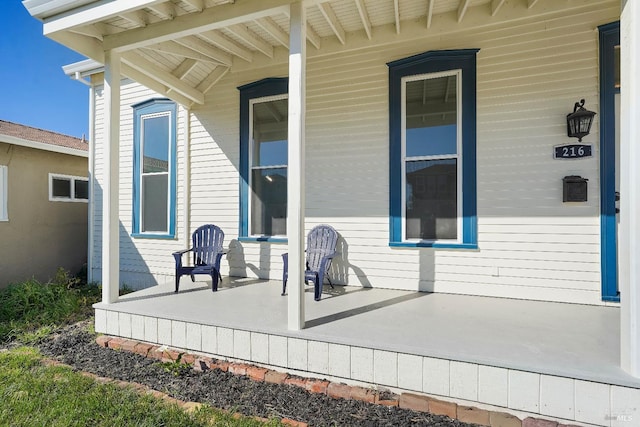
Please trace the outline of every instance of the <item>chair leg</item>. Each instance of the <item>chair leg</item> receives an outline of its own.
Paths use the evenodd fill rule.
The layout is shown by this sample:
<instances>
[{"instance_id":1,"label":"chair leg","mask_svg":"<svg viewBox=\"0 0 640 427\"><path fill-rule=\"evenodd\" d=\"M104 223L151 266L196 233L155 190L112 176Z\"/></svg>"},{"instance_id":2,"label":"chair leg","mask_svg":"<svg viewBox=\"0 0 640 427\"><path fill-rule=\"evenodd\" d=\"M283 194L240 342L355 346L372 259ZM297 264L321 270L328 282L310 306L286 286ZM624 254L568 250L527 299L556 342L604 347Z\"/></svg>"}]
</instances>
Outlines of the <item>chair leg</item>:
<instances>
[{"instance_id":1,"label":"chair leg","mask_svg":"<svg viewBox=\"0 0 640 427\"><path fill-rule=\"evenodd\" d=\"M281 296L285 296L286 294L286 290L287 280L285 277L283 280L283 286Z\"/></svg>"},{"instance_id":2,"label":"chair leg","mask_svg":"<svg viewBox=\"0 0 640 427\"><path fill-rule=\"evenodd\" d=\"M195 278L193 274L191 275L190 275L192 282L195 282Z\"/></svg>"},{"instance_id":3,"label":"chair leg","mask_svg":"<svg viewBox=\"0 0 640 427\"><path fill-rule=\"evenodd\" d=\"M319 279L319 275L316 275L316 277L314 283L314 300L316 301L320 301L321 297L322 288L322 284Z\"/></svg>"},{"instance_id":4,"label":"chair leg","mask_svg":"<svg viewBox=\"0 0 640 427\"><path fill-rule=\"evenodd\" d=\"M328 274L326 275L328 276L326 276L329 283L332 289L335 289Z\"/></svg>"},{"instance_id":5,"label":"chair leg","mask_svg":"<svg viewBox=\"0 0 640 427\"><path fill-rule=\"evenodd\" d=\"M178 274L176 274L175 281L175 293L178 293L179 287L180 277L182 277Z\"/></svg>"},{"instance_id":6,"label":"chair leg","mask_svg":"<svg viewBox=\"0 0 640 427\"><path fill-rule=\"evenodd\" d=\"M211 274L212 280L212 291L215 292L218 290L218 280L220 276L219 272L218 271L214 269Z\"/></svg>"}]
</instances>

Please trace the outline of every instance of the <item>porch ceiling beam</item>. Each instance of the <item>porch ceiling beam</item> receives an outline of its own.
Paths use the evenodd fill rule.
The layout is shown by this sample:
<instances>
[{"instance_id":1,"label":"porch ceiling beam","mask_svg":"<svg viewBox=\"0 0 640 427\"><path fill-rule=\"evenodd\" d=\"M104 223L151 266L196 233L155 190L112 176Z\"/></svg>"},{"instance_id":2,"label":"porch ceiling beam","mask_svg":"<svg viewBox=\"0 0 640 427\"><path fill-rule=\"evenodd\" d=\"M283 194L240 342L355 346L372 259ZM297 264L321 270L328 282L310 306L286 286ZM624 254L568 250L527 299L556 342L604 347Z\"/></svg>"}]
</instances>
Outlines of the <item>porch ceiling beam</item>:
<instances>
[{"instance_id":1,"label":"porch ceiling beam","mask_svg":"<svg viewBox=\"0 0 640 427\"><path fill-rule=\"evenodd\" d=\"M182 0L186 3L190 5L199 12L202 12L205 8L204 0Z\"/></svg>"},{"instance_id":2,"label":"porch ceiling beam","mask_svg":"<svg viewBox=\"0 0 640 427\"><path fill-rule=\"evenodd\" d=\"M429 29L431 26L432 22L434 5L436 0L428 0L426 17L427 21L427 28Z\"/></svg>"},{"instance_id":3,"label":"porch ceiling beam","mask_svg":"<svg viewBox=\"0 0 640 427\"><path fill-rule=\"evenodd\" d=\"M203 93L185 83L173 75L154 64L140 55L132 52L129 52L122 55L122 61L134 69L156 80L171 89L183 95L199 105L204 103L204 97Z\"/></svg>"},{"instance_id":4,"label":"porch ceiling beam","mask_svg":"<svg viewBox=\"0 0 640 427\"><path fill-rule=\"evenodd\" d=\"M165 19L172 20L177 16L176 9L172 2L166 2L150 6L148 8L154 11L160 15Z\"/></svg>"},{"instance_id":5,"label":"porch ceiling beam","mask_svg":"<svg viewBox=\"0 0 640 427\"><path fill-rule=\"evenodd\" d=\"M79 25L88 24L106 20L126 13L135 11L161 2L165 0L102 0L85 6L81 11L51 17L44 20L43 29L44 36L66 30Z\"/></svg>"},{"instance_id":6,"label":"porch ceiling beam","mask_svg":"<svg viewBox=\"0 0 640 427\"><path fill-rule=\"evenodd\" d=\"M195 50L173 41L168 41L145 47L144 49L154 50L158 52L167 53L185 58L189 58L201 61L219 64L219 61L199 51Z\"/></svg>"},{"instance_id":7,"label":"porch ceiling beam","mask_svg":"<svg viewBox=\"0 0 640 427\"><path fill-rule=\"evenodd\" d=\"M168 40L184 37L205 31L234 26L241 23L284 12L288 7L290 0L238 0L233 4L226 4L209 8L198 14L187 14L179 16L171 21L164 21L149 25L145 28L132 29L106 37L104 41L104 50L125 51Z\"/></svg>"},{"instance_id":8,"label":"porch ceiling beam","mask_svg":"<svg viewBox=\"0 0 640 427\"><path fill-rule=\"evenodd\" d=\"M187 58L175 69L170 73L180 79L184 78L197 64L197 61L191 58Z\"/></svg>"},{"instance_id":9,"label":"porch ceiling beam","mask_svg":"<svg viewBox=\"0 0 640 427\"><path fill-rule=\"evenodd\" d=\"M402 22L402 31L400 35L395 34L395 25L391 23L373 27L371 42L364 36L350 38L344 46L335 37L327 37L322 39L322 49L308 52L309 58L325 58L334 54L342 54L368 48L372 43L383 46L398 42L411 42L418 41L422 43L431 42L437 38L449 35L459 30L457 26L457 17L455 13L446 13L437 16L433 21L431 31L425 31L425 20L407 20ZM488 9L484 7L470 7L464 18L473 23L473 29L478 30L495 27L496 23L511 21L516 25L535 17L540 18L555 16L559 13L578 13L598 11L600 7L591 0L573 0L569 2L547 2L544 7L537 7L528 12L523 14L523 2L506 1L500 10L499 19L492 17ZM234 72L249 71L258 67L273 66L277 64L286 64L288 58L280 48L273 59L261 56L254 58L252 65L241 62L234 63Z\"/></svg>"},{"instance_id":10,"label":"porch ceiling beam","mask_svg":"<svg viewBox=\"0 0 640 427\"><path fill-rule=\"evenodd\" d=\"M356 7L358 11L361 20L366 34L368 39L371 40L371 24L366 7L363 0L355 0Z\"/></svg>"},{"instance_id":11,"label":"porch ceiling beam","mask_svg":"<svg viewBox=\"0 0 640 427\"><path fill-rule=\"evenodd\" d=\"M226 28L246 43L251 46L256 50L261 52L270 58L273 58L273 46L263 40L250 31L244 24L239 24Z\"/></svg>"},{"instance_id":12,"label":"porch ceiling beam","mask_svg":"<svg viewBox=\"0 0 640 427\"><path fill-rule=\"evenodd\" d=\"M213 30L211 31L207 31L198 35L208 41L214 45L246 61L251 62L253 59L253 53L247 49L231 40L226 37L218 31Z\"/></svg>"},{"instance_id":13,"label":"porch ceiling beam","mask_svg":"<svg viewBox=\"0 0 640 427\"><path fill-rule=\"evenodd\" d=\"M344 45L346 41L346 35L344 30L330 4L326 3L319 3L318 7L320 11L325 18L327 22L338 39L340 43Z\"/></svg>"},{"instance_id":14,"label":"porch ceiling beam","mask_svg":"<svg viewBox=\"0 0 640 427\"><path fill-rule=\"evenodd\" d=\"M491 16L495 16L498 12L499 10L505 2L505 0L492 0L491 5Z\"/></svg>"},{"instance_id":15,"label":"porch ceiling beam","mask_svg":"<svg viewBox=\"0 0 640 427\"><path fill-rule=\"evenodd\" d=\"M98 29L97 24L91 24L86 26L74 28L70 30L71 32L95 38L102 41L104 36L105 32Z\"/></svg>"},{"instance_id":16,"label":"porch ceiling beam","mask_svg":"<svg viewBox=\"0 0 640 427\"><path fill-rule=\"evenodd\" d=\"M316 49L320 49L321 43L321 39L319 35L317 33L311 26L311 25L307 23L306 33L307 37L307 39Z\"/></svg>"},{"instance_id":17,"label":"porch ceiling beam","mask_svg":"<svg viewBox=\"0 0 640 427\"><path fill-rule=\"evenodd\" d=\"M528 9L530 9L535 6L538 1L539 0L527 0L527 5Z\"/></svg>"},{"instance_id":18,"label":"porch ceiling beam","mask_svg":"<svg viewBox=\"0 0 640 427\"><path fill-rule=\"evenodd\" d=\"M195 36L190 36L175 40L176 42L184 46L194 50L208 57L221 64L229 66L232 65L232 56L224 51Z\"/></svg>"},{"instance_id":19,"label":"porch ceiling beam","mask_svg":"<svg viewBox=\"0 0 640 427\"><path fill-rule=\"evenodd\" d=\"M50 38L66 46L72 46L75 51L87 57L95 60L103 64L105 60L105 53L100 42L93 37L78 34L74 34L68 31L64 31L51 35Z\"/></svg>"},{"instance_id":20,"label":"porch ceiling beam","mask_svg":"<svg viewBox=\"0 0 640 427\"><path fill-rule=\"evenodd\" d=\"M149 21L147 13L142 10L130 12L120 14L119 16L139 27L146 27Z\"/></svg>"},{"instance_id":21,"label":"porch ceiling beam","mask_svg":"<svg viewBox=\"0 0 640 427\"><path fill-rule=\"evenodd\" d=\"M194 102L190 99L174 91L169 90L166 86L148 75L141 72L123 63L121 69L122 74L143 85L150 89L175 101L186 107L190 107Z\"/></svg>"},{"instance_id":22,"label":"porch ceiling beam","mask_svg":"<svg viewBox=\"0 0 640 427\"><path fill-rule=\"evenodd\" d=\"M254 22L280 43L283 47L288 48L289 44L289 36L273 19L269 17L258 19Z\"/></svg>"},{"instance_id":23,"label":"porch ceiling beam","mask_svg":"<svg viewBox=\"0 0 640 427\"><path fill-rule=\"evenodd\" d=\"M464 17L465 14L471 2L471 0L462 0L460 3L457 13L457 19L458 23L460 23Z\"/></svg>"},{"instance_id":24,"label":"porch ceiling beam","mask_svg":"<svg viewBox=\"0 0 640 427\"><path fill-rule=\"evenodd\" d=\"M229 70L229 68L222 66L218 66L197 86L197 90L204 94L208 92Z\"/></svg>"},{"instance_id":25,"label":"porch ceiling beam","mask_svg":"<svg viewBox=\"0 0 640 427\"><path fill-rule=\"evenodd\" d=\"M400 35L400 23L399 4L399 0L394 0L394 13L395 23L396 33Z\"/></svg>"}]
</instances>

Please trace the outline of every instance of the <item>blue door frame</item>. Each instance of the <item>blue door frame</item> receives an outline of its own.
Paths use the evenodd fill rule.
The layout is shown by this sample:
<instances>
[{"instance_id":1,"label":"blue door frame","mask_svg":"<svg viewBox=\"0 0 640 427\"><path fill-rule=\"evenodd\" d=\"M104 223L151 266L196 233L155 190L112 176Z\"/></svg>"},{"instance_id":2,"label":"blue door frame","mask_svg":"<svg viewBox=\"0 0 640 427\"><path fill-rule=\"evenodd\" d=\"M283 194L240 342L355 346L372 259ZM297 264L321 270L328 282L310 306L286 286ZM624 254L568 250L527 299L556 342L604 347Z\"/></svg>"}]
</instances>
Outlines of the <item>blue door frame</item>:
<instances>
[{"instance_id":1,"label":"blue door frame","mask_svg":"<svg viewBox=\"0 0 640 427\"><path fill-rule=\"evenodd\" d=\"M616 176L615 153L616 128L615 123L615 94L620 91L615 86L615 47L620 44L620 26L619 22L599 26L600 74L600 156L601 243L602 301L619 301L617 262L617 242L616 195L615 180Z\"/></svg>"}]
</instances>

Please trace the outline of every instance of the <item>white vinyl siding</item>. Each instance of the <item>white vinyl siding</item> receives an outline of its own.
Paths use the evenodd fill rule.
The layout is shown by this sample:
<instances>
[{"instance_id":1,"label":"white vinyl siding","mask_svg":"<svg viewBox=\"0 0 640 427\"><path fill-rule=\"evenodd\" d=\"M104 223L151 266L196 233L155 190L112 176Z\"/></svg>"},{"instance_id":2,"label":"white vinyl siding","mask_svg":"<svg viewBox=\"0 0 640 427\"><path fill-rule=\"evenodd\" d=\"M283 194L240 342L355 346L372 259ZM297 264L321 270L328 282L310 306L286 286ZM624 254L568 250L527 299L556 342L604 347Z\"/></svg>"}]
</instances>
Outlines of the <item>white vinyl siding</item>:
<instances>
[{"instance_id":1,"label":"white vinyl siding","mask_svg":"<svg viewBox=\"0 0 640 427\"><path fill-rule=\"evenodd\" d=\"M175 266L171 253L186 248L189 243L184 239L184 211L181 207L184 195L184 181L181 176L184 165L184 115L181 107L178 107L176 140L177 146L177 167L178 175L176 193L179 207L176 211L176 239L132 239L133 185L133 112L131 106L153 98L159 98L158 94L132 81L125 79L122 84L120 123L120 184L119 210L120 224L120 256L121 282L133 288L146 287L167 281L173 281ZM95 193L94 238L93 247L95 258L93 269L95 279L100 281L101 267L102 233L102 189L104 185L104 105L103 90L101 86L96 88L96 112L95 147L96 155L94 195Z\"/></svg>"},{"instance_id":2,"label":"white vinyl siding","mask_svg":"<svg viewBox=\"0 0 640 427\"><path fill-rule=\"evenodd\" d=\"M0 165L0 221L8 221L8 166L4 165Z\"/></svg>"},{"instance_id":3,"label":"white vinyl siding","mask_svg":"<svg viewBox=\"0 0 640 427\"><path fill-rule=\"evenodd\" d=\"M600 304L600 245L598 115L587 141L595 146L594 157L569 162L552 159L553 146L567 142L565 117L577 99L585 98L594 111L598 111L598 50L595 26L619 19L619 8L607 3L582 12L580 18L551 16L546 20L523 20L517 25L497 25L471 31L461 25L461 32L441 37L424 28L422 37L410 42L392 43L393 37L384 40L385 45L310 57L307 65L306 180L306 231L320 223L331 224L341 234L337 257L331 269L332 280L351 285L593 304ZM429 50L479 48L477 59L477 178L478 250L409 249L389 247L388 73L385 63ZM288 251L286 245L261 242L238 242L239 204L239 86L268 77L287 76L286 62L257 69L229 73L206 94L206 104L191 108L190 154L191 160L190 228L211 222L225 230L225 244L231 251L222 264L222 273L280 280L282 271L281 253ZM171 251L186 247L186 241L130 241L123 230L121 234L121 268L142 284L146 278L173 280ZM131 119L127 106L154 96L139 85L123 84L121 127L121 181L120 210L122 226L130 233L131 201ZM589 202L562 204L562 177L574 174L589 178ZM178 170L183 166L183 115L178 116ZM101 150L104 144L97 141L96 177L102 182ZM177 234L182 240L184 221L182 209L178 209ZM178 201L182 201L183 179L178 171ZM101 234L96 233L95 248L101 248ZM95 232L101 229L98 215ZM100 120L96 134L101 139ZM96 197L96 213L101 201Z\"/></svg>"}]
</instances>

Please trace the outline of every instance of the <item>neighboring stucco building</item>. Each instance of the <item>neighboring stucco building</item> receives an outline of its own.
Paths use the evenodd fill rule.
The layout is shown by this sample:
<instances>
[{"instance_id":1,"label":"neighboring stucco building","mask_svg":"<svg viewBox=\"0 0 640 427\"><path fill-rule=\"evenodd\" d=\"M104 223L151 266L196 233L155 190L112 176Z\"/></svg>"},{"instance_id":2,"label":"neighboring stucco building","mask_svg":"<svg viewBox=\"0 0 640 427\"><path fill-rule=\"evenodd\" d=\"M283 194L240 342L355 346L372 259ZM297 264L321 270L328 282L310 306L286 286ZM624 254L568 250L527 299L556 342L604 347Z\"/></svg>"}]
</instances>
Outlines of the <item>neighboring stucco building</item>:
<instances>
[{"instance_id":1,"label":"neighboring stucco building","mask_svg":"<svg viewBox=\"0 0 640 427\"><path fill-rule=\"evenodd\" d=\"M88 144L82 139L1 120L0 121L0 287L34 277L41 281L46 281L54 276L58 267L62 267L74 274L78 272L86 261L87 245L87 212L89 191L87 172Z\"/></svg>"}]
</instances>

